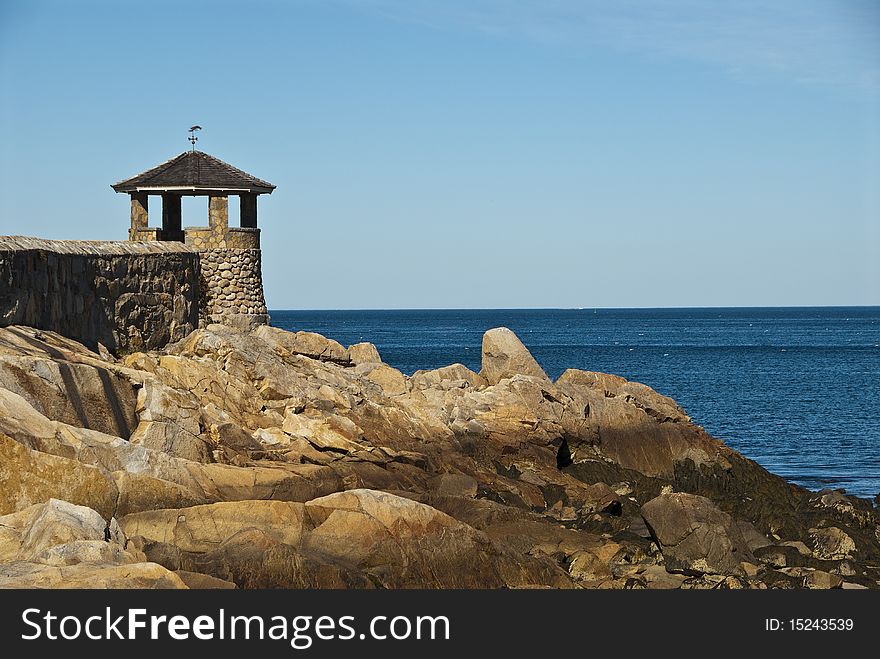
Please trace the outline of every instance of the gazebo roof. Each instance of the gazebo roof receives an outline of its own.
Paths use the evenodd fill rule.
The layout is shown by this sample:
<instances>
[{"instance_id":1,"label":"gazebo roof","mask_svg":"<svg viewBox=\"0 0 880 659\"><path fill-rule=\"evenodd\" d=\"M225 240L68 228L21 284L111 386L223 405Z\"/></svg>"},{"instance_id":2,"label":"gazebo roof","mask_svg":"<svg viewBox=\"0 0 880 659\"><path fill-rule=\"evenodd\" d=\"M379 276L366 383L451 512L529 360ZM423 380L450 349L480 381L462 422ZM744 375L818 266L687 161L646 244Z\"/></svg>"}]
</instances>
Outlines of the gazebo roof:
<instances>
[{"instance_id":1,"label":"gazebo roof","mask_svg":"<svg viewBox=\"0 0 880 659\"><path fill-rule=\"evenodd\" d=\"M194 150L185 152L151 169L111 186L116 192L154 192L175 191L185 194L206 194L210 192L246 192L256 194L270 193L277 187L203 152Z\"/></svg>"}]
</instances>

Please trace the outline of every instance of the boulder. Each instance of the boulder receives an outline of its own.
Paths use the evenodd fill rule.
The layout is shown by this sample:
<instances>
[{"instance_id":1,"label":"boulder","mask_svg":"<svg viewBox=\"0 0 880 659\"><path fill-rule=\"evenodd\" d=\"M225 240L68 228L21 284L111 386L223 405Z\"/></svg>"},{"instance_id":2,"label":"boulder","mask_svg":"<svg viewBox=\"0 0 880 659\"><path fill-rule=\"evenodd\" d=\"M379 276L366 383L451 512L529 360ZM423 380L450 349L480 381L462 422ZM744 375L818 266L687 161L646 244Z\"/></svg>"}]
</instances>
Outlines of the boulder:
<instances>
[{"instance_id":1,"label":"boulder","mask_svg":"<svg viewBox=\"0 0 880 659\"><path fill-rule=\"evenodd\" d=\"M100 540L77 540L51 547L33 556L31 562L58 567L83 563L102 565L128 565L147 561L146 557L140 552L130 552L118 544Z\"/></svg>"},{"instance_id":2,"label":"boulder","mask_svg":"<svg viewBox=\"0 0 880 659\"><path fill-rule=\"evenodd\" d=\"M429 480L429 486L433 489L436 494L446 496L460 496L473 498L477 495L478 489L478 483L473 477L465 474L457 473L443 473Z\"/></svg>"},{"instance_id":3,"label":"boulder","mask_svg":"<svg viewBox=\"0 0 880 659\"><path fill-rule=\"evenodd\" d=\"M99 368L92 365L40 357L0 355L0 386L21 396L46 417L78 427L92 429L125 438L129 437L137 423L135 412L136 402L136 392L133 383L127 378L107 368Z\"/></svg>"},{"instance_id":4,"label":"boulder","mask_svg":"<svg viewBox=\"0 0 880 659\"><path fill-rule=\"evenodd\" d=\"M265 325L257 328L253 334L270 345L282 355L299 354L316 360L347 364L351 362L349 351L336 341L313 332L301 331L294 333Z\"/></svg>"},{"instance_id":5,"label":"boulder","mask_svg":"<svg viewBox=\"0 0 880 659\"><path fill-rule=\"evenodd\" d=\"M246 454L251 451L259 451L263 448L260 442L255 439L251 434L236 424L231 422L227 422L212 427L212 433L216 438L217 444L238 453L242 453Z\"/></svg>"},{"instance_id":6,"label":"boulder","mask_svg":"<svg viewBox=\"0 0 880 659\"><path fill-rule=\"evenodd\" d=\"M500 380L518 375L524 375L550 381L546 374L528 350L522 343L513 331L505 327L491 329L484 333L482 341L482 367L480 375L485 378L489 385L496 385Z\"/></svg>"},{"instance_id":7,"label":"boulder","mask_svg":"<svg viewBox=\"0 0 880 659\"><path fill-rule=\"evenodd\" d=\"M189 589L236 589L236 584L232 582L214 577L205 574L183 570L175 570L175 574L182 580Z\"/></svg>"},{"instance_id":8,"label":"boulder","mask_svg":"<svg viewBox=\"0 0 880 659\"><path fill-rule=\"evenodd\" d=\"M584 498L584 502L581 508L581 514L603 513L613 515L620 515L622 510L622 502L620 497L610 486L602 482L584 486L582 494Z\"/></svg>"},{"instance_id":9,"label":"boulder","mask_svg":"<svg viewBox=\"0 0 880 659\"><path fill-rule=\"evenodd\" d=\"M52 499L61 499L96 510L102 516L108 518L114 516L118 491L111 477L100 469L74 460L29 449L0 431L0 514L6 514Z\"/></svg>"},{"instance_id":10,"label":"boulder","mask_svg":"<svg viewBox=\"0 0 880 659\"><path fill-rule=\"evenodd\" d=\"M489 385L485 378L461 364L457 363L452 365L430 370L420 370L415 372L411 379L413 387L420 389L435 388L446 389L467 388L480 389Z\"/></svg>"},{"instance_id":11,"label":"boulder","mask_svg":"<svg viewBox=\"0 0 880 659\"><path fill-rule=\"evenodd\" d=\"M619 398L645 411L647 415L659 422L686 422L691 420L674 400L639 382L633 382L616 375L572 369L568 369L557 379L556 384L561 386L568 385L590 389L600 393L604 398Z\"/></svg>"},{"instance_id":12,"label":"boulder","mask_svg":"<svg viewBox=\"0 0 880 659\"><path fill-rule=\"evenodd\" d=\"M828 560L839 560L851 558L856 550L856 545L852 538L840 528L834 526L825 528L811 528L808 532L814 555L819 559Z\"/></svg>"},{"instance_id":13,"label":"boulder","mask_svg":"<svg viewBox=\"0 0 880 659\"><path fill-rule=\"evenodd\" d=\"M241 501L215 503L176 510L156 510L130 514L120 519L120 525L128 538L139 536L147 541L171 544L184 551L203 553L219 547L222 543L241 531L250 528L258 529L280 542L294 546L299 545L304 529L303 503L273 501Z\"/></svg>"},{"instance_id":14,"label":"boulder","mask_svg":"<svg viewBox=\"0 0 880 659\"><path fill-rule=\"evenodd\" d=\"M597 556L594 552L584 550L580 550L575 552L572 556L568 566L569 572L574 579L586 586L596 582L600 582L613 578L607 560L603 560Z\"/></svg>"},{"instance_id":15,"label":"boulder","mask_svg":"<svg viewBox=\"0 0 880 659\"><path fill-rule=\"evenodd\" d=\"M387 396L399 396L407 392L406 377L398 370L383 364L382 363L368 373L367 379L379 385Z\"/></svg>"},{"instance_id":16,"label":"boulder","mask_svg":"<svg viewBox=\"0 0 880 659\"><path fill-rule=\"evenodd\" d=\"M157 510L128 515L119 522L127 536L141 543L148 557L171 568L207 573L245 587L440 587L495 587L545 583L561 586L570 585L561 570L530 558L500 552L484 534L430 506L384 492L356 489L323 497L304 503L257 501L212 504L177 510Z\"/></svg>"},{"instance_id":17,"label":"boulder","mask_svg":"<svg viewBox=\"0 0 880 659\"><path fill-rule=\"evenodd\" d=\"M745 520L736 519L736 523L739 530L750 550L754 552L758 549L769 546L773 544L766 536L759 532L753 524Z\"/></svg>"},{"instance_id":18,"label":"boulder","mask_svg":"<svg viewBox=\"0 0 880 659\"><path fill-rule=\"evenodd\" d=\"M64 566L52 566L29 562L19 561L0 565L0 589L44 589L48 588L81 589L185 589L186 585L179 576L157 564L148 562L118 565L90 564L86 563Z\"/></svg>"},{"instance_id":19,"label":"boulder","mask_svg":"<svg viewBox=\"0 0 880 659\"><path fill-rule=\"evenodd\" d=\"M115 516L122 517L129 514L148 510L184 508L207 503L208 498L183 485L144 474L131 473L124 470L119 470L112 473L118 492L118 497Z\"/></svg>"},{"instance_id":20,"label":"boulder","mask_svg":"<svg viewBox=\"0 0 880 659\"><path fill-rule=\"evenodd\" d=\"M318 417L302 414L288 413L284 419L282 430L290 436L305 439L317 449L335 451L342 453L346 453L363 450L366 446L353 440L360 435L359 429L351 421L335 415L327 415L323 417Z\"/></svg>"},{"instance_id":21,"label":"boulder","mask_svg":"<svg viewBox=\"0 0 880 659\"><path fill-rule=\"evenodd\" d=\"M768 545L752 549L754 556L761 562L774 568L780 569L783 568L803 565L805 561L803 555L799 552L797 548L786 545Z\"/></svg>"},{"instance_id":22,"label":"boulder","mask_svg":"<svg viewBox=\"0 0 880 659\"><path fill-rule=\"evenodd\" d=\"M244 589L263 588L308 589L318 588L345 589L355 588L368 589L376 587L367 577L351 566L338 562L332 557L313 552L305 548L288 545L269 532L258 528L244 528L214 548L204 552L185 551L166 543L147 543L144 549L150 558L181 574L181 572L198 572L211 577L215 582L230 583ZM185 581L192 582L193 577L182 577Z\"/></svg>"},{"instance_id":23,"label":"boulder","mask_svg":"<svg viewBox=\"0 0 880 659\"><path fill-rule=\"evenodd\" d=\"M355 365L369 363L381 363L382 361L379 352L374 344L366 342L362 342L349 346L348 350L351 363Z\"/></svg>"},{"instance_id":24,"label":"boulder","mask_svg":"<svg viewBox=\"0 0 880 659\"><path fill-rule=\"evenodd\" d=\"M746 576L740 562L756 562L732 517L721 510L705 497L683 493L672 493L658 496L642 506L642 515L663 554L667 570L695 575L706 574L733 575Z\"/></svg>"},{"instance_id":25,"label":"boulder","mask_svg":"<svg viewBox=\"0 0 880 659\"><path fill-rule=\"evenodd\" d=\"M640 577L645 580L648 589L677 589L681 587L687 577L682 574L668 572L662 565L652 565L645 568Z\"/></svg>"},{"instance_id":26,"label":"boulder","mask_svg":"<svg viewBox=\"0 0 880 659\"><path fill-rule=\"evenodd\" d=\"M102 516L90 508L55 499L50 499L44 502L32 505L14 513L0 516L0 562L8 562L18 560L32 560L34 556L54 546L81 540L97 540L104 541L107 524Z\"/></svg>"},{"instance_id":27,"label":"boulder","mask_svg":"<svg viewBox=\"0 0 880 659\"><path fill-rule=\"evenodd\" d=\"M422 587L437 588L491 588L506 585L494 563L497 553L488 538L476 530L429 506L384 492L358 489L329 495L306 503L304 508L313 529L306 539L306 546L320 553L333 556L366 572L375 583L387 588L418 584Z\"/></svg>"},{"instance_id":28,"label":"boulder","mask_svg":"<svg viewBox=\"0 0 880 659\"><path fill-rule=\"evenodd\" d=\"M175 423L155 421L141 421L129 440L132 444L141 445L149 449L184 459L204 463L212 462L212 445L200 436L192 434Z\"/></svg>"},{"instance_id":29,"label":"boulder","mask_svg":"<svg viewBox=\"0 0 880 659\"><path fill-rule=\"evenodd\" d=\"M820 570L810 570L804 577L804 587L812 589L833 589L842 588L843 580L840 576Z\"/></svg>"}]
</instances>

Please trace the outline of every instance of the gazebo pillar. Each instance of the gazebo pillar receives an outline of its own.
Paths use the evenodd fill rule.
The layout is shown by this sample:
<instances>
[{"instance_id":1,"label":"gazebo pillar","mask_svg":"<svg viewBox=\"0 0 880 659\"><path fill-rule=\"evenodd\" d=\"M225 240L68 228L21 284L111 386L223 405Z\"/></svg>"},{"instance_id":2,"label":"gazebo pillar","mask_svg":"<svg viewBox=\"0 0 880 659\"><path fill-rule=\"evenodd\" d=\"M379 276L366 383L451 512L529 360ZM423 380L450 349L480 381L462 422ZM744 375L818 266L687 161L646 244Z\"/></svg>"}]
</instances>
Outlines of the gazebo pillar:
<instances>
[{"instance_id":1,"label":"gazebo pillar","mask_svg":"<svg viewBox=\"0 0 880 659\"><path fill-rule=\"evenodd\" d=\"M228 197L224 195L211 195L209 198L209 226L215 230L226 231L228 228Z\"/></svg>"},{"instance_id":2,"label":"gazebo pillar","mask_svg":"<svg viewBox=\"0 0 880 659\"><path fill-rule=\"evenodd\" d=\"M162 232L163 240L179 241L183 241L182 221L181 212L181 195L172 193L164 193L162 196Z\"/></svg>"},{"instance_id":3,"label":"gazebo pillar","mask_svg":"<svg viewBox=\"0 0 880 659\"><path fill-rule=\"evenodd\" d=\"M131 224L130 239L134 239L136 232L140 229L144 229L148 227L148 195L144 192L130 192L131 202Z\"/></svg>"},{"instance_id":4,"label":"gazebo pillar","mask_svg":"<svg viewBox=\"0 0 880 659\"><path fill-rule=\"evenodd\" d=\"M240 196L240 226L243 228L257 228L257 195L252 193L242 193Z\"/></svg>"}]
</instances>

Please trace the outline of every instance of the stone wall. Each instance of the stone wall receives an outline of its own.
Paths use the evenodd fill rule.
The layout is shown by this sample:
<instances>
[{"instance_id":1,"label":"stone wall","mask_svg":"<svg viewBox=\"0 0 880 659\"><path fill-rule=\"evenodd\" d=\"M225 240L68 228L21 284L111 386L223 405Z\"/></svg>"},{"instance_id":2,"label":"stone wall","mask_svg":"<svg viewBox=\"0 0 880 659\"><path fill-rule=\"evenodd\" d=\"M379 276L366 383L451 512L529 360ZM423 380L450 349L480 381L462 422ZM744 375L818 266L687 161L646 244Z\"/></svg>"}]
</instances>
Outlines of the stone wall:
<instances>
[{"instance_id":1,"label":"stone wall","mask_svg":"<svg viewBox=\"0 0 880 659\"><path fill-rule=\"evenodd\" d=\"M264 297L261 273L261 251L257 249L227 249L212 249L201 252L202 302L203 317L206 322L219 322L228 324L250 326L269 323Z\"/></svg>"},{"instance_id":2,"label":"stone wall","mask_svg":"<svg viewBox=\"0 0 880 659\"><path fill-rule=\"evenodd\" d=\"M246 228L234 227L223 231L219 231L211 227L188 227L184 229L185 243L199 251L211 249L260 249L260 230L256 228Z\"/></svg>"},{"instance_id":3,"label":"stone wall","mask_svg":"<svg viewBox=\"0 0 880 659\"><path fill-rule=\"evenodd\" d=\"M199 251L226 247L225 236L225 232L218 232L210 227L187 227L184 229L185 243Z\"/></svg>"},{"instance_id":4,"label":"stone wall","mask_svg":"<svg viewBox=\"0 0 880 659\"><path fill-rule=\"evenodd\" d=\"M14 236L0 236L0 326L19 324L55 331L94 347L99 341L112 351L119 352L158 348L169 342L181 339L198 326L199 312L200 263L198 252L179 242L55 241Z\"/></svg>"},{"instance_id":5,"label":"stone wall","mask_svg":"<svg viewBox=\"0 0 880 659\"><path fill-rule=\"evenodd\" d=\"M236 227L231 227L226 234L226 247L238 249L260 249L260 229L256 228Z\"/></svg>"}]
</instances>

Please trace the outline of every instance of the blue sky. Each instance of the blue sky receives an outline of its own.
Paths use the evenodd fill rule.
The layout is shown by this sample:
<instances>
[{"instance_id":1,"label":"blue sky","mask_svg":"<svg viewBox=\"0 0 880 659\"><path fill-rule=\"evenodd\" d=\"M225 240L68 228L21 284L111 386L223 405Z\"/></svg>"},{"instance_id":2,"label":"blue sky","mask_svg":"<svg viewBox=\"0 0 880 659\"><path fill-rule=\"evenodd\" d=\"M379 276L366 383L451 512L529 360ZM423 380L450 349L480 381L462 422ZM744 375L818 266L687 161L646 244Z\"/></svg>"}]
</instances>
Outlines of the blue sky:
<instances>
[{"instance_id":1,"label":"blue sky","mask_svg":"<svg viewBox=\"0 0 880 659\"><path fill-rule=\"evenodd\" d=\"M198 147L279 186L260 200L265 286L269 308L594 307L880 304L880 3L802 0L771 2L630 1L364 0L265 2L0 2L0 232L58 238L123 239L128 225L128 199L108 186L186 150L187 127L196 122L204 127ZM205 201L184 204L184 224L205 223Z\"/></svg>"}]
</instances>

